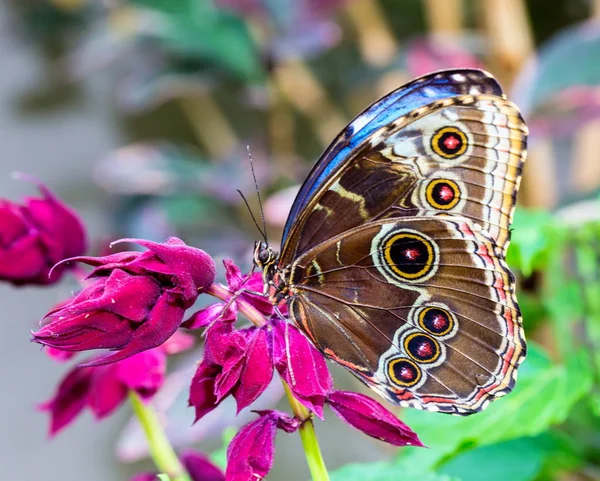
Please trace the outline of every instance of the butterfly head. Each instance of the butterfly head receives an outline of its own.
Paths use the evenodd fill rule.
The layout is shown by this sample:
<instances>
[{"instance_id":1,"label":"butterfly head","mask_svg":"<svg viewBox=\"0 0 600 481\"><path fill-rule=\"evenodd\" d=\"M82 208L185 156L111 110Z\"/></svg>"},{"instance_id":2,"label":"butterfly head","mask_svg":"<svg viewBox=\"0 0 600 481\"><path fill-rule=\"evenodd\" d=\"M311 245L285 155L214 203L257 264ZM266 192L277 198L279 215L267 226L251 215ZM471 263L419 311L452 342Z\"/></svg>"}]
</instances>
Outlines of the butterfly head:
<instances>
[{"instance_id":1,"label":"butterfly head","mask_svg":"<svg viewBox=\"0 0 600 481\"><path fill-rule=\"evenodd\" d=\"M279 257L278 253L271 248L265 241L255 241L253 264L263 272L263 281L267 287L270 281L272 281L275 270L275 266Z\"/></svg>"}]
</instances>

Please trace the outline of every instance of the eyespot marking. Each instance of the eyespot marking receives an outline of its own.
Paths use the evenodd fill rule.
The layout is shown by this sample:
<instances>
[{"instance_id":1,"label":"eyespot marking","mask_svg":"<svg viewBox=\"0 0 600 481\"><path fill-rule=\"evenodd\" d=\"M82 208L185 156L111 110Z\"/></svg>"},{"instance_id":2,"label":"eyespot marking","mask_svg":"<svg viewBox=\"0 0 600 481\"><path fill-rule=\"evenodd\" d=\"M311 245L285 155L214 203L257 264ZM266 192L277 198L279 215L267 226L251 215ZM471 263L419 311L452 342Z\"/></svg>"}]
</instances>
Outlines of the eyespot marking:
<instances>
[{"instance_id":1,"label":"eyespot marking","mask_svg":"<svg viewBox=\"0 0 600 481\"><path fill-rule=\"evenodd\" d=\"M431 271L433 263L435 259L434 249L431 242L424 238L422 235L408 232L399 232L388 239L383 247L384 253L384 258L388 267L397 275L404 279L411 280L417 280L423 277Z\"/></svg>"},{"instance_id":2,"label":"eyespot marking","mask_svg":"<svg viewBox=\"0 0 600 481\"><path fill-rule=\"evenodd\" d=\"M455 325L454 317L445 309L435 306L433 307L429 306L421 309L418 313L417 317L419 326L429 333L440 337L449 334L453 329Z\"/></svg>"},{"instance_id":3,"label":"eyespot marking","mask_svg":"<svg viewBox=\"0 0 600 481\"><path fill-rule=\"evenodd\" d=\"M420 363L433 363L440 357L441 349L438 341L426 334L418 332L412 333L406 336L404 340L404 350L412 359Z\"/></svg>"},{"instance_id":4,"label":"eyespot marking","mask_svg":"<svg viewBox=\"0 0 600 481\"><path fill-rule=\"evenodd\" d=\"M431 142L431 148L435 153L445 159L454 159L464 154L468 146L468 142L466 134L461 130L453 126L443 127L436 132L432 137Z\"/></svg>"},{"instance_id":5,"label":"eyespot marking","mask_svg":"<svg viewBox=\"0 0 600 481\"><path fill-rule=\"evenodd\" d=\"M457 205L461 198L461 191L457 183L449 179L438 178L429 182L426 187L425 198L428 204L433 207L440 210L450 210Z\"/></svg>"},{"instance_id":6,"label":"eyespot marking","mask_svg":"<svg viewBox=\"0 0 600 481\"><path fill-rule=\"evenodd\" d=\"M412 387L418 384L421 380L423 375L421 370L415 362L407 358L401 357L397 357L388 361L387 368L387 373L390 380L398 387Z\"/></svg>"}]
</instances>

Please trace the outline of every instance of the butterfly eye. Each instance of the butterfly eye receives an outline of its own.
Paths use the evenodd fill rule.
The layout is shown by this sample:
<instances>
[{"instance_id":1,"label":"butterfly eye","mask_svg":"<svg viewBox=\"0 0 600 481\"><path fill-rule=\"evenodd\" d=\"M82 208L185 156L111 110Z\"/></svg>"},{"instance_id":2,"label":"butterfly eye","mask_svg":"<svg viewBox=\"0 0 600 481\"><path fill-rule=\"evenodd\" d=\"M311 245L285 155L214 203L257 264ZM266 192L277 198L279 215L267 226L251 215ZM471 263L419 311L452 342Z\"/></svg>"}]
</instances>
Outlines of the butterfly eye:
<instances>
[{"instance_id":1,"label":"butterfly eye","mask_svg":"<svg viewBox=\"0 0 600 481\"><path fill-rule=\"evenodd\" d=\"M270 249L261 249L258 253L258 257L257 255L258 261L262 264L267 264L271 258L271 254L269 250Z\"/></svg>"},{"instance_id":2,"label":"butterfly eye","mask_svg":"<svg viewBox=\"0 0 600 481\"><path fill-rule=\"evenodd\" d=\"M396 385L402 387L412 387L419 383L422 377L422 373L419 367L412 361L406 358L394 358L389 361L387 367L387 373L390 380Z\"/></svg>"},{"instance_id":3,"label":"butterfly eye","mask_svg":"<svg viewBox=\"0 0 600 481\"><path fill-rule=\"evenodd\" d=\"M461 197L461 192L459 187L456 182L448 179L434 179L427 185L425 195L426 200L429 205L437 209L444 210L449 210L456 206Z\"/></svg>"},{"instance_id":4,"label":"butterfly eye","mask_svg":"<svg viewBox=\"0 0 600 481\"><path fill-rule=\"evenodd\" d=\"M445 159L454 159L464 154L468 145L467 135L459 129L455 127L443 127L436 132L432 137L431 143L431 147L434 152Z\"/></svg>"}]
</instances>

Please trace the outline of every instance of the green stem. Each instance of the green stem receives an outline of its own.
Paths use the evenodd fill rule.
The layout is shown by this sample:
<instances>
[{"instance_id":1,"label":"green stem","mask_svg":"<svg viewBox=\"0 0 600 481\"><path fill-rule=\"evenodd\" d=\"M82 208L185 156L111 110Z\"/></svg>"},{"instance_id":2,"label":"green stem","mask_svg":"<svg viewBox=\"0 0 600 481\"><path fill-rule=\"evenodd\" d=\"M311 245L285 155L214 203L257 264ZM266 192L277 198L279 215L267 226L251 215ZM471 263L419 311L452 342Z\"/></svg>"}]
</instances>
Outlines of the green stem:
<instances>
[{"instance_id":1,"label":"green stem","mask_svg":"<svg viewBox=\"0 0 600 481\"><path fill-rule=\"evenodd\" d=\"M329 475L323 459L312 419L312 413L296 399L286 382L282 378L282 383L293 412L295 416L301 423L299 431L308 466L311 473L312 481L329 481ZM264 325L268 322L264 315L248 303L238 298L236 299L238 310L255 325L259 327ZM205 292L225 302L231 302L231 297L236 296L223 285L214 284Z\"/></svg>"},{"instance_id":2,"label":"green stem","mask_svg":"<svg viewBox=\"0 0 600 481\"><path fill-rule=\"evenodd\" d=\"M158 470L162 473L167 474L172 481L192 481L167 438L162 428L155 412L151 406L144 404L138 394L130 390L129 393L129 400L134 413L141 425L145 434L148 443L151 456Z\"/></svg>"},{"instance_id":3,"label":"green stem","mask_svg":"<svg viewBox=\"0 0 600 481\"><path fill-rule=\"evenodd\" d=\"M329 481L329 475L323 459L312 419L310 411L300 403L293 395L288 385L282 380L288 400L296 417L301 421L299 432L310 472L313 481Z\"/></svg>"}]
</instances>

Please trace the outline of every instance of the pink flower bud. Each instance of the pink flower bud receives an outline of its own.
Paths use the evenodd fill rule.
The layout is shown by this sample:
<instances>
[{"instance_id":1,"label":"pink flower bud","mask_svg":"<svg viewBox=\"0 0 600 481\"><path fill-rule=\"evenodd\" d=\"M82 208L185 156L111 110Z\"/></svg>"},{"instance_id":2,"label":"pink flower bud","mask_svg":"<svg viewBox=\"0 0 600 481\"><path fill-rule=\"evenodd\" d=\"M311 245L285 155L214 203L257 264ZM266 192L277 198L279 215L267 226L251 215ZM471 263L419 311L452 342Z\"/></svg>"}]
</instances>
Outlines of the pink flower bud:
<instances>
[{"instance_id":1,"label":"pink flower bud","mask_svg":"<svg viewBox=\"0 0 600 481\"><path fill-rule=\"evenodd\" d=\"M359 393L343 391L334 391L328 397L328 402L331 408L343 421L370 436L396 446L423 446L417 435L393 414L376 401L369 397Z\"/></svg>"},{"instance_id":2,"label":"pink flower bud","mask_svg":"<svg viewBox=\"0 0 600 481\"><path fill-rule=\"evenodd\" d=\"M39 188L44 197L40 198L27 198L22 206L0 198L0 280L5 280L16 285L35 284L50 284L59 280L64 272L68 269L68 265L62 265L50 273L53 266L64 259L83 254L86 248L86 238L84 228L79 218L44 186L40 184Z\"/></svg>"},{"instance_id":3,"label":"pink flower bud","mask_svg":"<svg viewBox=\"0 0 600 481\"><path fill-rule=\"evenodd\" d=\"M204 251L187 246L180 239L171 238L164 245L146 241L136 241L149 249L144 252L125 252L97 258L83 257L73 259L95 266L90 277L96 281L86 287L70 302L48 313L41 329L33 334L33 341L65 351L81 351L95 349L110 349L117 352L109 357L98 358L86 365L98 365L124 359L136 353L156 347L169 339L182 322L185 310L193 304L201 291L214 282L215 272L214 262Z\"/></svg>"},{"instance_id":4,"label":"pink flower bud","mask_svg":"<svg viewBox=\"0 0 600 481\"><path fill-rule=\"evenodd\" d=\"M266 476L272 467L275 449L274 441L277 429L282 429L289 433L294 432L299 426L299 421L283 413L276 411L259 411L260 418L243 427L232 440L227 451L227 464L226 477L227 481L248 481L262 479Z\"/></svg>"}]
</instances>

